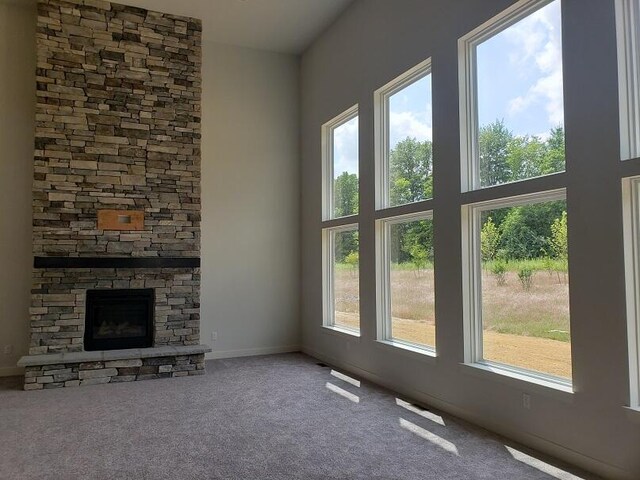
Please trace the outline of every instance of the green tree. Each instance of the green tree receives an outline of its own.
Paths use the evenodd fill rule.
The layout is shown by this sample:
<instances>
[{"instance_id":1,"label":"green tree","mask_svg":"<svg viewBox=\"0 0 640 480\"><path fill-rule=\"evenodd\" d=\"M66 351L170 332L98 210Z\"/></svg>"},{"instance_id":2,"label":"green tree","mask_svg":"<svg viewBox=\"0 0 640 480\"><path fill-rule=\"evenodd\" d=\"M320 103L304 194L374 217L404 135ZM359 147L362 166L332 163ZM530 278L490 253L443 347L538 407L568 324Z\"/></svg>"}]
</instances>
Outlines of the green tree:
<instances>
[{"instance_id":1,"label":"green tree","mask_svg":"<svg viewBox=\"0 0 640 480\"><path fill-rule=\"evenodd\" d=\"M399 226L402 230L401 239L401 255L404 261L413 263L417 269L423 269L433 262L434 258L433 241L433 223L429 220L420 220Z\"/></svg>"},{"instance_id":2,"label":"green tree","mask_svg":"<svg viewBox=\"0 0 640 480\"><path fill-rule=\"evenodd\" d=\"M545 203L493 210L482 214L481 247L483 258L494 260L502 256L506 259L521 259L536 258L542 255L552 255L558 258L563 258L554 242L562 242L560 231L564 228L566 233L566 202L545 202ZM502 120L498 120L480 128L478 141L481 185L488 186L535 177L564 170L565 166L565 134L562 126L551 129L549 137L544 141L535 136L518 136L509 131ZM558 232L552 234L552 224Z\"/></svg>"},{"instance_id":3,"label":"green tree","mask_svg":"<svg viewBox=\"0 0 640 480\"><path fill-rule=\"evenodd\" d=\"M563 210L561 217L555 219L551 226L551 234L550 243L551 249L555 257L564 262L562 263L566 266L568 262L568 244L567 221L567 212Z\"/></svg>"},{"instance_id":4,"label":"green tree","mask_svg":"<svg viewBox=\"0 0 640 480\"><path fill-rule=\"evenodd\" d=\"M339 217L357 214L358 212L359 192L358 194L359 187L358 176L355 174L349 174L348 172L344 172L335 179L334 190L334 216Z\"/></svg>"},{"instance_id":5,"label":"green tree","mask_svg":"<svg viewBox=\"0 0 640 480\"><path fill-rule=\"evenodd\" d=\"M547 173L544 163L547 153L547 145L537 137L523 136L515 136L509 143L507 151L507 161L511 174L511 181L513 181L535 177Z\"/></svg>"},{"instance_id":6,"label":"green tree","mask_svg":"<svg viewBox=\"0 0 640 480\"><path fill-rule=\"evenodd\" d=\"M497 227L493 222L492 218L488 217L481 230L480 241L481 239L481 253L483 261L491 261L496 259L500 243L500 233Z\"/></svg>"},{"instance_id":7,"label":"green tree","mask_svg":"<svg viewBox=\"0 0 640 480\"><path fill-rule=\"evenodd\" d=\"M353 251L346 255L345 258L345 263L351 267L351 272L354 277L358 273L359 259L359 252L357 251Z\"/></svg>"},{"instance_id":8,"label":"green tree","mask_svg":"<svg viewBox=\"0 0 640 480\"><path fill-rule=\"evenodd\" d=\"M501 119L480 128L478 140L479 155L480 181L482 186L487 186L501 184L511 181L513 176L509 160L509 147L513 139L513 135L505 126Z\"/></svg>"},{"instance_id":9,"label":"green tree","mask_svg":"<svg viewBox=\"0 0 640 480\"><path fill-rule=\"evenodd\" d=\"M541 248L545 245L545 237L538 234L527 221L526 215L522 213L525 207L512 207L506 216L501 226L502 232L502 240L501 245L508 259L527 259L536 257Z\"/></svg>"},{"instance_id":10,"label":"green tree","mask_svg":"<svg viewBox=\"0 0 640 480\"><path fill-rule=\"evenodd\" d=\"M419 142L414 138L408 137L398 143L390 153L389 159L390 191L391 205L399 205L424 200L432 197L432 145L430 141Z\"/></svg>"},{"instance_id":11,"label":"green tree","mask_svg":"<svg viewBox=\"0 0 640 480\"><path fill-rule=\"evenodd\" d=\"M565 169L565 134L562 126L551 129L550 136L546 143L546 151L541 163L541 174L547 174L562 171Z\"/></svg>"},{"instance_id":12,"label":"green tree","mask_svg":"<svg viewBox=\"0 0 640 480\"><path fill-rule=\"evenodd\" d=\"M359 231L343 231L335 234L334 247L335 251L334 251L336 263L348 263L354 259L353 254L358 255L359 249Z\"/></svg>"},{"instance_id":13,"label":"green tree","mask_svg":"<svg viewBox=\"0 0 640 480\"><path fill-rule=\"evenodd\" d=\"M538 258L550 249L551 227L554 219L562 216L562 212L566 210L566 201L555 201L501 209L507 212L499 227L501 235L500 247L505 253L507 259L523 259Z\"/></svg>"}]
</instances>

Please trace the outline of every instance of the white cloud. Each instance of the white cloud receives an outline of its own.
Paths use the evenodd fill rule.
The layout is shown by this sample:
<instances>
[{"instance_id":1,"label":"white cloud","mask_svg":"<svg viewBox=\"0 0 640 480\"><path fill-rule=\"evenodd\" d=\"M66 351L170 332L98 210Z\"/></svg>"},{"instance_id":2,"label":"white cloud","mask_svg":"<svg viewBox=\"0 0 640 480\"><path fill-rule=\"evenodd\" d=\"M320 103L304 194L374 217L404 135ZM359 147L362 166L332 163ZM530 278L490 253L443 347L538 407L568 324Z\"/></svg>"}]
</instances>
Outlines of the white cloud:
<instances>
[{"instance_id":1,"label":"white cloud","mask_svg":"<svg viewBox=\"0 0 640 480\"><path fill-rule=\"evenodd\" d=\"M561 28L559 21L560 17L560 3L556 1L537 11L525 19L514 25L505 31L506 38L513 44L516 49L510 57L511 63L523 72L527 72L526 77L534 76L537 80L530 86L525 94L512 99L509 105L509 114L514 115L522 112L530 106L542 104L547 112L548 120L553 126L563 123L564 114L563 108L562 73Z\"/></svg>"},{"instance_id":2,"label":"white cloud","mask_svg":"<svg viewBox=\"0 0 640 480\"><path fill-rule=\"evenodd\" d=\"M334 129L333 136L334 151L333 155L334 165L334 178L345 172L358 174L358 121L356 117ZM392 148L399 141L409 137L415 138L419 141L432 140L431 114L430 105L427 105L424 113L418 113L411 111L396 111L390 112L390 141Z\"/></svg>"},{"instance_id":3,"label":"white cloud","mask_svg":"<svg viewBox=\"0 0 640 480\"><path fill-rule=\"evenodd\" d=\"M551 138L551 131L549 130L548 130L532 135L536 137L540 140L540 141L545 142Z\"/></svg>"},{"instance_id":4,"label":"white cloud","mask_svg":"<svg viewBox=\"0 0 640 480\"><path fill-rule=\"evenodd\" d=\"M407 137L411 137L421 141L432 140L432 127L431 122L426 120L432 116L428 113L419 115L410 111L402 111L400 112L390 112L389 118L390 124L390 142L391 146Z\"/></svg>"},{"instance_id":5,"label":"white cloud","mask_svg":"<svg viewBox=\"0 0 640 480\"><path fill-rule=\"evenodd\" d=\"M356 117L333 130L333 138L334 150L333 154L334 166L334 176L336 177L345 172L358 174L358 118Z\"/></svg>"}]
</instances>

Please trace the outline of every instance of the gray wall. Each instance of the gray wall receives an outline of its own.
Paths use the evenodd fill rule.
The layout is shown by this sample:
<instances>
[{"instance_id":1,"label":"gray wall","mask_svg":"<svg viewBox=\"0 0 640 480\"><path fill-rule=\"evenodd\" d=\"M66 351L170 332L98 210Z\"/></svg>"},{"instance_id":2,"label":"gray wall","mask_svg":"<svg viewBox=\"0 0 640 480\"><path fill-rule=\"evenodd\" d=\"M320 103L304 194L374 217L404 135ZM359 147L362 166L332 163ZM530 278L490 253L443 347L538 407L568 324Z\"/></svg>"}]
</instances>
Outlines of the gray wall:
<instances>
[{"instance_id":1,"label":"gray wall","mask_svg":"<svg viewBox=\"0 0 640 480\"><path fill-rule=\"evenodd\" d=\"M213 356L229 356L297 350L300 336L298 289L299 265L299 144L298 85L299 63L297 57L206 43L203 47L202 234L201 341L214 347ZM35 99L35 33L36 15L34 6L0 0L0 266L0 376L20 373L15 367L18 358L28 352L28 314L32 259L31 238L31 195ZM13 345L14 354L4 355L4 345ZM218 332L218 341L211 342L212 331Z\"/></svg>"},{"instance_id":2,"label":"gray wall","mask_svg":"<svg viewBox=\"0 0 640 480\"><path fill-rule=\"evenodd\" d=\"M201 341L213 347L215 356L236 356L298 350L300 335L298 277L299 273L299 143L298 86L299 63L296 57L236 47L205 44L203 50L203 158L202 288L201 295L202 312ZM213 342L210 334L215 331L219 339Z\"/></svg>"},{"instance_id":3,"label":"gray wall","mask_svg":"<svg viewBox=\"0 0 640 480\"><path fill-rule=\"evenodd\" d=\"M622 408L628 401L628 382L620 176L640 173L638 162L621 165L619 152L614 2L598 0L563 0L565 100L567 173L532 181L536 190L567 185L570 243L571 305L574 394L561 393L494 374L473 373L478 369L462 366L463 348L461 234L461 205L479 196L460 193L457 39L514 2L506 0L432 0L428 2L421 0L359 0L303 55L301 71L302 107L302 225L302 289L303 347L304 351L424 402L443 409L568 460L613 477L640 478L640 416ZM438 357L433 360L375 342L374 163L374 126L373 91L426 58L432 57L434 169L435 279ZM361 338L322 329L321 214L321 125L357 102L360 109L360 254ZM531 394L531 410L523 409L522 394ZM517 189L509 185L496 188L506 197Z\"/></svg>"},{"instance_id":4,"label":"gray wall","mask_svg":"<svg viewBox=\"0 0 640 480\"><path fill-rule=\"evenodd\" d=\"M31 189L32 183L35 110L35 74L36 62L35 39L36 24L35 9L28 7L0 3L0 376L19 373L15 366L18 359L27 353L29 342L28 331L32 258L31 235ZM13 353L4 354L6 345L12 345Z\"/></svg>"}]
</instances>

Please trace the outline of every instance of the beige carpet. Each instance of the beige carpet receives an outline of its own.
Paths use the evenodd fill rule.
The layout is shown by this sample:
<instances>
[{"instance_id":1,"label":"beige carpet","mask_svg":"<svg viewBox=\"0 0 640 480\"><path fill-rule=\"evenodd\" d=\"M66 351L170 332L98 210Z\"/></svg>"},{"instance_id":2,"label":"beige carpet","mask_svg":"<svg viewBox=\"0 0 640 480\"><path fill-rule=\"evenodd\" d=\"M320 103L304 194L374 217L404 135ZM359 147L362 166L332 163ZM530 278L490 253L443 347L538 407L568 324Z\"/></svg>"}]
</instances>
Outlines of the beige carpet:
<instances>
[{"instance_id":1,"label":"beige carpet","mask_svg":"<svg viewBox=\"0 0 640 480\"><path fill-rule=\"evenodd\" d=\"M300 353L208 362L206 376L28 392L19 391L20 379L3 379L0 384L0 477L7 480L48 479L156 479L222 479L226 480L291 479L414 479L507 480L596 478L538 458L532 453L455 419L416 407L387 391L340 374Z\"/></svg>"}]
</instances>

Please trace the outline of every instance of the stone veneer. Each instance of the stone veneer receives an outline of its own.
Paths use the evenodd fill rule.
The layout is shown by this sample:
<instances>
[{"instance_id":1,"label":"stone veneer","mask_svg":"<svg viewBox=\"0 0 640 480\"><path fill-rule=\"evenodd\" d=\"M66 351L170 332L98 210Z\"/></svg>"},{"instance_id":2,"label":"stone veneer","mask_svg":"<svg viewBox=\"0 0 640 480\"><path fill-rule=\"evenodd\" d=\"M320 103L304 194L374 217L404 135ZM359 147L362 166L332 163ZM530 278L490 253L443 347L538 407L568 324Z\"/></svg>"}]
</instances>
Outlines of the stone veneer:
<instances>
[{"instance_id":1,"label":"stone veneer","mask_svg":"<svg viewBox=\"0 0 640 480\"><path fill-rule=\"evenodd\" d=\"M192 259L200 256L200 215L201 21L97 0L40 0L38 4L37 43L37 93L33 198L33 249L35 258L129 258ZM86 289L102 288L155 288L155 308L153 346L199 346L200 269L181 265L177 268L34 268L30 326L30 356L20 361L27 367L27 386L41 385L60 386L148 378L147 375L172 376L186 370L183 365L194 365L193 371L203 371L202 348L190 350L181 357L154 358L152 362L122 354L131 365L119 367L114 364L65 361L52 369L46 355L83 351ZM97 212L102 209L144 211L144 229L139 231L111 231L98 229Z\"/></svg>"},{"instance_id":2,"label":"stone veneer","mask_svg":"<svg viewBox=\"0 0 640 480\"><path fill-rule=\"evenodd\" d=\"M35 256L200 256L200 175L201 21L93 0L45 0L38 3L37 49L37 90L33 214L33 242ZM145 210L145 230L141 232L102 231L97 229L96 210L109 208Z\"/></svg>"},{"instance_id":3,"label":"stone veneer","mask_svg":"<svg viewBox=\"0 0 640 480\"><path fill-rule=\"evenodd\" d=\"M185 376L200 375L205 373L204 353L185 355L165 353L163 356L142 358L59 363L25 367L25 390L35 390L75 386L126 382L150 379L167 378Z\"/></svg>"},{"instance_id":4,"label":"stone veneer","mask_svg":"<svg viewBox=\"0 0 640 480\"><path fill-rule=\"evenodd\" d=\"M34 283L32 292L30 356L51 353L82 351L84 334L86 289L110 289L155 288L154 335L154 346L171 345L197 345L199 341L199 290L200 278L199 269L172 268L152 269L125 269L99 268L95 269L34 269Z\"/></svg>"}]
</instances>

